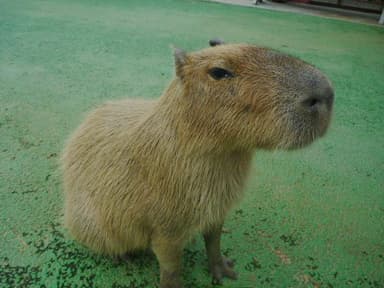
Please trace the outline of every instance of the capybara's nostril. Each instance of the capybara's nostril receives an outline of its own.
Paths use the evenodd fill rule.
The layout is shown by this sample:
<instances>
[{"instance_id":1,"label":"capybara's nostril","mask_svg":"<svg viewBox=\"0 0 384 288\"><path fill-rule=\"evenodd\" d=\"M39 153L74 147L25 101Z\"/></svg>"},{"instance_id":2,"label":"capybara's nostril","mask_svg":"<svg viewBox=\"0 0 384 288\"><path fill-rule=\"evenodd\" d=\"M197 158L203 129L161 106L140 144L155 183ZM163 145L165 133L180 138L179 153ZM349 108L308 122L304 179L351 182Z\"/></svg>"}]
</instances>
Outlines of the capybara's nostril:
<instances>
[{"instance_id":1,"label":"capybara's nostril","mask_svg":"<svg viewBox=\"0 0 384 288\"><path fill-rule=\"evenodd\" d=\"M313 107L314 106L318 103L321 102L316 98L312 98L314 99L310 99L308 105L309 103L309 107Z\"/></svg>"},{"instance_id":2,"label":"capybara's nostril","mask_svg":"<svg viewBox=\"0 0 384 288\"><path fill-rule=\"evenodd\" d=\"M316 111L322 106L326 106L327 109L331 109L333 104L334 97L334 93L332 87L329 86L324 89L321 89L321 91L317 91L302 101L302 105L305 106L303 107L312 111Z\"/></svg>"},{"instance_id":3,"label":"capybara's nostril","mask_svg":"<svg viewBox=\"0 0 384 288\"><path fill-rule=\"evenodd\" d=\"M304 107L310 110L317 110L319 106L323 104L326 101L321 97L315 96L311 96L303 101L302 103Z\"/></svg>"}]
</instances>

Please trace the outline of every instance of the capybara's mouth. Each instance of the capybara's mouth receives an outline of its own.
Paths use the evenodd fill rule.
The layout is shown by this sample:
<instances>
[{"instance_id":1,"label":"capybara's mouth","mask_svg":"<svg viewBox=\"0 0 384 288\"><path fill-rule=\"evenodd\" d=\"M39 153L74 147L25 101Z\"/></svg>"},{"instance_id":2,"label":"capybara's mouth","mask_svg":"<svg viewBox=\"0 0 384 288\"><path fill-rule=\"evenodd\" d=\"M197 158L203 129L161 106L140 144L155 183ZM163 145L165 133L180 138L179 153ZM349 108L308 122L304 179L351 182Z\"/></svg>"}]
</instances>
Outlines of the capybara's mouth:
<instances>
[{"instance_id":1,"label":"capybara's mouth","mask_svg":"<svg viewBox=\"0 0 384 288\"><path fill-rule=\"evenodd\" d=\"M331 120L332 112L332 107L331 110L323 111L322 113L318 113L314 117L310 117L310 119L301 120L298 125L292 125L295 127L291 127L292 133L289 134L293 136L286 143L285 149L290 150L302 148L307 146L314 142L317 139L324 136L328 130Z\"/></svg>"}]
</instances>

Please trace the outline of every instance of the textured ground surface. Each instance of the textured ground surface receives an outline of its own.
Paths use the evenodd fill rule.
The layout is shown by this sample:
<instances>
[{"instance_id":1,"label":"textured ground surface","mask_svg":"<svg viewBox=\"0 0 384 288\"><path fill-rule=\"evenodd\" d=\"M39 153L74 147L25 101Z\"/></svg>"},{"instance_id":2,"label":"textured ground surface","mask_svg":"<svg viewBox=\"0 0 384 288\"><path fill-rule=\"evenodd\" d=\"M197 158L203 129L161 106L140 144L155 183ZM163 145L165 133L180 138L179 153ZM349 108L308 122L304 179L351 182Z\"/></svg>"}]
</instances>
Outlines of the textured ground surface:
<instances>
[{"instance_id":1,"label":"textured ground surface","mask_svg":"<svg viewBox=\"0 0 384 288\"><path fill-rule=\"evenodd\" d=\"M62 197L57 161L66 137L80 122L85 112L105 100L136 96L157 98L173 75L171 43L189 50L205 47L208 39L218 35L230 42L250 42L275 48L293 54L313 63L327 73L334 83L337 96L333 126L325 138L305 150L293 152L258 152L244 202L229 216L223 238L224 252L235 259L239 281L225 281L225 287L384 287L384 106L383 102L384 80L384 29L315 17L239 7L196 1L117 1L40 1L0 1L0 6L0 287L151 287L158 282L158 265L152 255L140 257L127 264L119 264L91 253L70 240L61 225ZM186 287L211 287L206 268L206 260L201 239L197 238L186 250L184 261Z\"/></svg>"}]
</instances>

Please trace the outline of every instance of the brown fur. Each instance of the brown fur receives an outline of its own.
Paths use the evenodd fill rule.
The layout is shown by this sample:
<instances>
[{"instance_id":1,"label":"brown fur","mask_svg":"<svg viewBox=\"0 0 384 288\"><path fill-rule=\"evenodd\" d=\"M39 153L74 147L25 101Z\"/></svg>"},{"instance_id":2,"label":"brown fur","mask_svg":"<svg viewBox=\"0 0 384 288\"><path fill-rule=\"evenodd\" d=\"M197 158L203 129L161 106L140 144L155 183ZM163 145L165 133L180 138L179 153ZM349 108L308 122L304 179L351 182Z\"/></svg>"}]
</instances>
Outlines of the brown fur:
<instances>
[{"instance_id":1,"label":"brown fur","mask_svg":"<svg viewBox=\"0 0 384 288\"><path fill-rule=\"evenodd\" d=\"M181 287L180 272L182 250L186 242L198 232L204 233L211 272L215 282L220 283L222 277L236 278L231 262L220 255L220 232L226 214L242 195L242 191L249 169L253 149L291 149L305 146L324 134L329 124L333 97L331 85L325 76L312 66L299 60L270 50L249 45L233 45L220 45L188 54L180 50L175 51L176 77L158 100L126 100L107 103L91 113L70 139L62 157L64 176L65 206L65 225L76 239L97 252L113 255L119 255L140 249L152 248L160 263L161 277L161 287ZM212 67L220 67L232 72L234 77L215 80L208 74ZM323 101L313 109L302 104L310 99L315 96Z\"/></svg>"}]
</instances>

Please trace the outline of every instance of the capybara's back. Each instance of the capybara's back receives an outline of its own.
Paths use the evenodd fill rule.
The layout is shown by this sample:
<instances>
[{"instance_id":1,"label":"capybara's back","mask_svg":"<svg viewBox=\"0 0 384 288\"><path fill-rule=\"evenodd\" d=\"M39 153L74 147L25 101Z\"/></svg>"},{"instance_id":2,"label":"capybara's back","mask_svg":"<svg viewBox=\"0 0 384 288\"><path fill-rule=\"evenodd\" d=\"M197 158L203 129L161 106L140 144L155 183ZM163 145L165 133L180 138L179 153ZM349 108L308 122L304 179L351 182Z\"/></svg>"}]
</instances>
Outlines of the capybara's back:
<instances>
[{"instance_id":1,"label":"capybara's back","mask_svg":"<svg viewBox=\"0 0 384 288\"><path fill-rule=\"evenodd\" d=\"M69 140L62 157L64 176L65 204L65 225L76 239L96 251L108 254L116 255L133 250L147 247L148 236L140 237L139 231L132 231L135 236L132 243L127 243L127 247L122 246L119 236L116 232L108 233L117 227L116 219L112 219L112 214L117 213L123 215L127 207L123 207L119 201L123 201L123 195L112 193L104 188L105 195L99 195L96 186L106 185L111 190L116 184L116 180L124 175L116 175L116 167L123 148L131 139L130 135L141 121L145 121L145 116L155 106L156 101L136 100L125 100L115 102L109 102L90 113L84 122L75 132Z\"/></svg>"}]
</instances>

